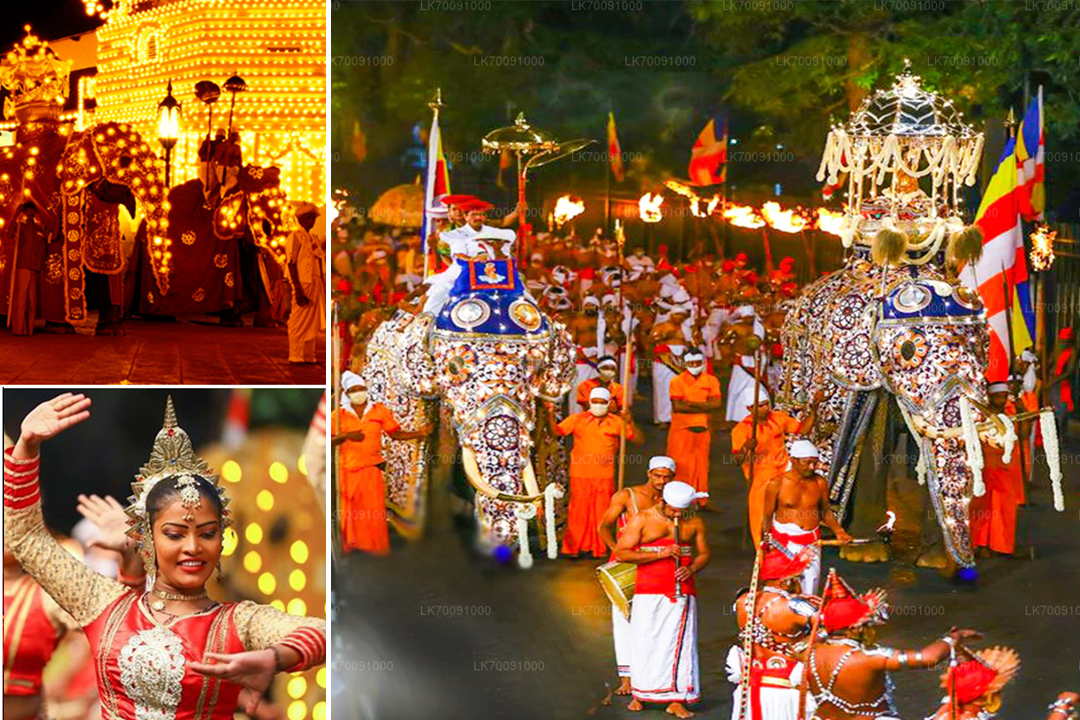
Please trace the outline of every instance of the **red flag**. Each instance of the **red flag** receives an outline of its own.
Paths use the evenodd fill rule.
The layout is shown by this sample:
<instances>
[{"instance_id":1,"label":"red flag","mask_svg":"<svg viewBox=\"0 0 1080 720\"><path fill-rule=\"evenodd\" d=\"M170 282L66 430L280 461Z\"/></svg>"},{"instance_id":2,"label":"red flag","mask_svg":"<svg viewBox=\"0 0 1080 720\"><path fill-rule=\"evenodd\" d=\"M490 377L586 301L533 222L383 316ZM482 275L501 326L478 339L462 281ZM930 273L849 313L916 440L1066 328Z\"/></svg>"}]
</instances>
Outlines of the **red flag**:
<instances>
[{"instance_id":1,"label":"red flag","mask_svg":"<svg viewBox=\"0 0 1080 720\"><path fill-rule=\"evenodd\" d=\"M716 133L716 122L715 118L709 121L698 137L693 147L688 172L691 183L700 186L712 185L722 183L726 180L726 168L728 135L726 121L723 127L722 134L718 137Z\"/></svg>"},{"instance_id":2,"label":"red flag","mask_svg":"<svg viewBox=\"0 0 1080 720\"><path fill-rule=\"evenodd\" d=\"M624 177L624 169L621 154L621 149L618 138L615 121L613 113L609 111L609 115L607 127L607 142L610 166L612 174L617 182L621 182Z\"/></svg>"}]
</instances>

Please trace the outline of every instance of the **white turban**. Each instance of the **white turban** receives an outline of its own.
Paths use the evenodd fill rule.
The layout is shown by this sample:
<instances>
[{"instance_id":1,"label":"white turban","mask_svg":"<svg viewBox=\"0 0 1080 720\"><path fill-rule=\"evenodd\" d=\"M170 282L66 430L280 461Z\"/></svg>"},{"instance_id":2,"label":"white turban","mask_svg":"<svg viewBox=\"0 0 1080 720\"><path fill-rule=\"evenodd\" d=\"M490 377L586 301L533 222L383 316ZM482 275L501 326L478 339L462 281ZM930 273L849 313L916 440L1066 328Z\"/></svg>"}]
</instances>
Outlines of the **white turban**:
<instances>
[{"instance_id":1,"label":"white turban","mask_svg":"<svg viewBox=\"0 0 1080 720\"><path fill-rule=\"evenodd\" d=\"M364 384L364 380L357 374L351 371L344 371L341 377L341 382L342 394L340 398L341 407L351 411L353 410L352 402L348 395L348 390L353 387Z\"/></svg>"},{"instance_id":2,"label":"white turban","mask_svg":"<svg viewBox=\"0 0 1080 720\"><path fill-rule=\"evenodd\" d=\"M737 321L744 318L750 318L755 316L755 312L753 306L749 305L738 306L732 313L731 316L731 321Z\"/></svg>"},{"instance_id":3,"label":"white turban","mask_svg":"<svg viewBox=\"0 0 1080 720\"><path fill-rule=\"evenodd\" d=\"M306 214L318 214L318 208L315 204L305 201L296 204L294 208L294 214L296 217L300 217Z\"/></svg>"},{"instance_id":4,"label":"white turban","mask_svg":"<svg viewBox=\"0 0 1080 720\"><path fill-rule=\"evenodd\" d=\"M659 298L668 298L674 295L676 288L675 284L662 283L659 292Z\"/></svg>"},{"instance_id":5,"label":"white turban","mask_svg":"<svg viewBox=\"0 0 1080 720\"><path fill-rule=\"evenodd\" d=\"M601 358L595 367L599 368L608 366L613 367L617 367L617 362L615 358L610 356L606 356Z\"/></svg>"},{"instance_id":6,"label":"white turban","mask_svg":"<svg viewBox=\"0 0 1080 720\"><path fill-rule=\"evenodd\" d=\"M589 398L590 402L594 400L599 400L610 401L611 397L610 391L606 388L598 386L594 388L590 391Z\"/></svg>"},{"instance_id":7,"label":"white turban","mask_svg":"<svg viewBox=\"0 0 1080 720\"><path fill-rule=\"evenodd\" d=\"M757 404L770 402L770 396L763 386L758 389L758 395ZM747 403L747 407L752 409L755 406L752 389L747 395L748 402Z\"/></svg>"},{"instance_id":8,"label":"white turban","mask_svg":"<svg viewBox=\"0 0 1080 720\"><path fill-rule=\"evenodd\" d=\"M987 394L1008 393L1008 384L1004 382L995 382L988 385Z\"/></svg>"},{"instance_id":9,"label":"white turban","mask_svg":"<svg viewBox=\"0 0 1080 720\"><path fill-rule=\"evenodd\" d=\"M800 439L793 442L788 455L792 458L819 458L818 450L814 444L807 440Z\"/></svg>"},{"instance_id":10,"label":"white turban","mask_svg":"<svg viewBox=\"0 0 1080 720\"><path fill-rule=\"evenodd\" d=\"M676 462L670 457L661 455L652 457L649 463L649 471L660 469L668 469L675 473L676 467Z\"/></svg>"},{"instance_id":11,"label":"white turban","mask_svg":"<svg viewBox=\"0 0 1080 720\"><path fill-rule=\"evenodd\" d=\"M704 360L705 356L703 352L698 348L693 348L687 351L686 351L683 357L683 361L689 361Z\"/></svg>"},{"instance_id":12,"label":"white turban","mask_svg":"<svg viewBox=\"0 0 1080 720\"><path fill-rule=\"evenodd\" d=\"M665 485L663 492L663 498L665 503L670 506L679 509L687 509L695 500L707 498L710 494L702 492L698 492L689 484L679 481L673 481Z\"/></svg>"},{"instance_id":13,"label":"white turban","mask_svg":"<svg viewBox=\"0 0 1080 720\"><path fill-rule=\"evenodd\" d=\"M672 298L673 302L683 304L690 302L690 296L685 288L679 287L675 292Z\"/></svg>"},{"instance_id":14,"label":"white turban","mask_svg":"<svg viewBox=\"0 0 1080 720\"><path fill-rule=\"evenodd\" d=\"M600 308L600 301L597 297L592 295L588 295L583 299L582 304L583 307L587 305L593 305Z\"/></svg>"}]
</instances>

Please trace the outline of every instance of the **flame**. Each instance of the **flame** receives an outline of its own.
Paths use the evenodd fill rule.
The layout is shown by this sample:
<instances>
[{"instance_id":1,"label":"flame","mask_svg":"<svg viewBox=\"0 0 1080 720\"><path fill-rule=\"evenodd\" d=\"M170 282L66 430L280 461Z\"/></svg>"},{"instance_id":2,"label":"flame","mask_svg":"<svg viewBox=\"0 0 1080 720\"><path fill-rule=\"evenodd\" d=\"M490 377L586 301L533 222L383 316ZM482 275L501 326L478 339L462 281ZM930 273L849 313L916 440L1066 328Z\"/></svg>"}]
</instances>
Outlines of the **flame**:
<instances>
[{"instance_id":1,"label":"flame","mask_svg":"<svg viewBox=\"0 0 1080 720\"><path fill-rule=\"evenodd\" d=\"M887 534L893 532L895 523L897 517L895 512L888 510L887 515L888 521L877 530L878 533Z\"/></svg>"},{"instance_id":2,"label":"flame","mask_svg":"<svg viewBox=\"0 0 1080 720\"><path fill-rule=\"evenodd\" d=\"M1056 257L1052 247L1058 232L1049 230L1047 224L1040 224L1030 236L1032 248L1030 257L1033 271L1045 271L1051 268Z\"/></svg>"},{"instance_id":3,"label":"flame","mask_svg":"<svg viewBox=\"0 0 1080 720\"><path fill-rule=\"evenodd\" d=\"M840 236L840 230L844 217L843 212L835 211L825 208L818 208L816 211L816 227L824 232L835 235Z\"/></svg>"},{"instance_id":4,"label":"flame","mask_svg":"<svg viewBox=\"0 0 1080 720\"><path fill-rule=\"evenodd\" d=\"M584 212L585 208L584 201L569 194L566 194L559 197L556 202L553 213L553 218L556 225L560 227L566 223Z\"/></svg>"},{"instance_id":5,"label":"flame","mask_svg":"<svg viewBox=\"0 0 1080 720\"><path fill-rule=\"evenodd\" d=\"M728 220L733 225L740 227L755 229L763 227L767 224L755 209L749 206L730 204L722 211L722 217Z\"/></svg>"},{"instance_id":6,"label":"flame","mask_svg":"<svg viewBox=\"0 0 1080 720\"><path fill-rule=\"evenodd\" d=\"M782 210L780 204L774 201L769 201L762 206L761 215L771 228L785 232L792 233L799 232L809 227L810 223L803 213L802 208Z\"/></svg>"},{"instance_id":7,"label":"flame","mask_svg":"<svg viewBox=\"0 0 1080 720\"><path fill-rule=\"evenodd\" d=\"M662 218L662 214L660 208L664 200L663 196L658 193L654 195L650 193L645 193L639 200L639 214L641 219L647 223L658 223Z\"/></svg>"}]
</instances>

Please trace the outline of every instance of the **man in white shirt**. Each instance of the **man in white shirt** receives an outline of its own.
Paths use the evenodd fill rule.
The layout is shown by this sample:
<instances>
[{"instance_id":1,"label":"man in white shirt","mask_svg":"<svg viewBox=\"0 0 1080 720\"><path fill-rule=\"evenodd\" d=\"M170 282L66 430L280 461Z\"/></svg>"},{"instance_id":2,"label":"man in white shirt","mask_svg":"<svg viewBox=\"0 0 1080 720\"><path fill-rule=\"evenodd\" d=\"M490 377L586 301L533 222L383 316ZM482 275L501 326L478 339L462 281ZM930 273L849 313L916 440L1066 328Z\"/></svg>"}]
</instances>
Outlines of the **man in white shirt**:
<instances>
[{"instance_id":1,"label":"man in white shirt","mask_svg":"<svg viewBox=\"0 0 1080 720\"><path fill-rule=\"evenodd\" d=\"M286 241L286 250L289 276L292 287L292 306L288 324L289 348L289 363L317 363L316 348L320 346L325 328L325 272L324 251L318 238L310 233L319 214L317 206L309 202L303 202L294 211L301 227L290 234Z\"/></svg>"}]
</instances>

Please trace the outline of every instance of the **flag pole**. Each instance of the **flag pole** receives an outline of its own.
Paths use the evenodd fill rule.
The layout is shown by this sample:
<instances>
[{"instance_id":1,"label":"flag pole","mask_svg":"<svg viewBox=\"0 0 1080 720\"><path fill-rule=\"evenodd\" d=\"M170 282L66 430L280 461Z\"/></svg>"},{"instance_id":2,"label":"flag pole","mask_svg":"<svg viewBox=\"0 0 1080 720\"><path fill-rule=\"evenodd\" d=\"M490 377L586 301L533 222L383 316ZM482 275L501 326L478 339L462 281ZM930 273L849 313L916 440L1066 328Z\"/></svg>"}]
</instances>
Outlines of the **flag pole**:
<instances>
[{"instance_id":1,"label":"flag pole","mask_svg":"<svg viewBox=\"0 0 1080 720\"><path fill-rule=\"evenodd\" d=\"M424 207L422 235L422 250L424 257L424 278L429 277L433 273L431 250L428 246L428 239L431 233L431 221L428 204L428 191L433 189L429 187L433 180L432 175L432 163L437 163L437 159L432 157L431 148L431 140L429 136L429 150L427 154L427 162L428 166L425 176L426 184L424 198ZM443 105L441 94L441 87L437 87L435 96L427 105L433 111L432 129L438 126L440 110ZM439 143L441 147L441 129Z\"/></svg>"}]
</instances>

